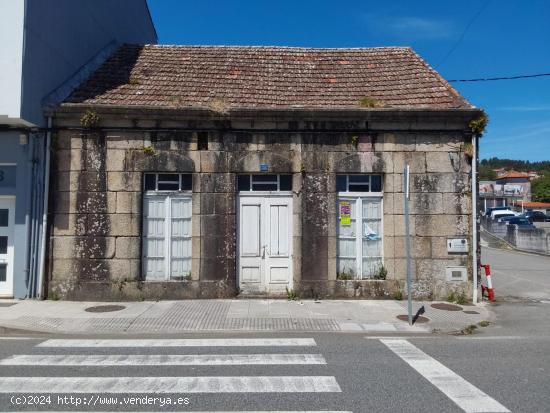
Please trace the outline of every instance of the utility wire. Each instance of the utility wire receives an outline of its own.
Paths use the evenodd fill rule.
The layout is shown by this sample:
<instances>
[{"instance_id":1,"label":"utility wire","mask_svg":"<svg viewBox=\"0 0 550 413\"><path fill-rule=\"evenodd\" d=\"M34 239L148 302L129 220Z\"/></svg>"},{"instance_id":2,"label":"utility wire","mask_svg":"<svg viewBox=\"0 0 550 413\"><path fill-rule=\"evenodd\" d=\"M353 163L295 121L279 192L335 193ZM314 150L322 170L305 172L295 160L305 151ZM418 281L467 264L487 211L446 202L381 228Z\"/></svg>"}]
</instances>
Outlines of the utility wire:
<instances>
[{"instance_id":1,"label":"utility wire","mask_svg":"<svg viewBox=\"0 0 550 413\"><path fill-rule=\"evenodd\" d=\"M474 22L484 10L487 7L491 0L486 0L482 6L478 11L472 18L468 23L465 28L461 35L457 41L451 48L443 58L437 65L437 66L441 66L451 55L456 49L462 41L464 38L466 34Z\"/></svg>"},{"instance_id":2,"label":"utility wire","mask_svg":"<svg viewBox=\"0 0 550 413\"><path fill-rule=\"evenodd\" d=\"M480 82L489 81L508 80L512 80L528 78L532 78L550 76L550 73L542 73L540 74L525 75L498 77L481 78L467 79L458 79L448 80L449 83L456 82Z\"/></svg>"}]
</instances>

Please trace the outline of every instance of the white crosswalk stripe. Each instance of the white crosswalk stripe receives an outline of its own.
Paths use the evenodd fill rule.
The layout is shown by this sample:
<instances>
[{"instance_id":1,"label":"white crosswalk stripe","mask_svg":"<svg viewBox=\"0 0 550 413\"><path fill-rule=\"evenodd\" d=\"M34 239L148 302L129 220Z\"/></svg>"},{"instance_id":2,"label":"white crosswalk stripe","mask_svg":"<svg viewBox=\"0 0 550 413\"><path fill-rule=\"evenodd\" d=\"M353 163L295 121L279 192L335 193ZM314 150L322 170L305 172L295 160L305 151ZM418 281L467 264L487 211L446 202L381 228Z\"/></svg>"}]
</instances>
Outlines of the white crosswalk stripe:
<instances>
[{"instance_id":1,"label":"white crosswalk stripe","mask_svg":"<svg viewBox=\"0 0 550 413\"><path fill-rule=\"evenodd\" d=\"M316 346L315 340L311 338L245 338L243 339L136 339L55 339L47 340L39 344L38 347L113 347L117 348L124 347L130 348L137 347L227 347L249 347L267 346L272 347L287 346Z\"/></svg>"},{"instance_id":2,"label":"white crosswalk stripe","mask_svg":"<svg viewBox=\"0 0 550 413\"><path fill-rule=\"evenodd\" d=\"M0 365L41 366L153 366L165 366L169 365L180 366L219 366L242 365L325 365L326 361L322 355L318 354L248 354L214 355L208 354L206 355L19 355L0 360Z\"/></svg>"},{"instance_id":3,"label":"white crosswalk stripe","mask_svg":"<svg viewBox=\"0 0 550 413\"><path fill-rule=\"evenodd\" d=\"M402 359L448 397L464 411L469 413L486 412L491 412L495 413L504 412L509 412L508 409L454 372L416 347L406 340L400 339L381 339L380 341L398 356Z\"/></svg>"},{"instance_id":4,"label":"white crosswalk stripe","mask_svg":"<svg viewBox=\"0 0 550 413\"><path fill-rule=\"evenodd\" d=\"M330 376L229 376L225 377L213 376L199 377L54 377L0 377L0 393L24 393L28 394L59 393L69 394L76 393L126 394L131 393L144 393L148 394L157 393L234 393L321 393L342 392L334 377Z\"/></svg>"}]
</instances>

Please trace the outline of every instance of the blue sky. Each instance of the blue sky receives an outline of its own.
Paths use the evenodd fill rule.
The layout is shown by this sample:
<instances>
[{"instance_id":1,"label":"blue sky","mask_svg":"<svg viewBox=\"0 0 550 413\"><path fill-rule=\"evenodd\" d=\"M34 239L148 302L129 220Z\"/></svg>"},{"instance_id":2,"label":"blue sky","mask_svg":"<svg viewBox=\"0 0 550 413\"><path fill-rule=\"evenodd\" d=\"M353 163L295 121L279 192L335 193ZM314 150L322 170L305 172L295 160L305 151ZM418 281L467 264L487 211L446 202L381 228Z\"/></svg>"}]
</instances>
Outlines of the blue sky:
<instances>
[{"instance_id":1,"label":"blue sky","mask_svg":"<svg viewBox=\"0 0 550 413\"><path fill-rule=\"evenodd\" d=\"M396 45L412 47L447 79L461 79L541 73L550 73L550 0L477 0L447 1L436 0L340 1L308 0L207 0L197 1L175 0L148 0L161 44L246 45L276 45L314 47L363 47ZM532 79L452 84L472 103L487 110L491 120L487 133L481 140L481 158L496 157L536 161L550 159L550 77Z\"/></svg>"}]
</instances>

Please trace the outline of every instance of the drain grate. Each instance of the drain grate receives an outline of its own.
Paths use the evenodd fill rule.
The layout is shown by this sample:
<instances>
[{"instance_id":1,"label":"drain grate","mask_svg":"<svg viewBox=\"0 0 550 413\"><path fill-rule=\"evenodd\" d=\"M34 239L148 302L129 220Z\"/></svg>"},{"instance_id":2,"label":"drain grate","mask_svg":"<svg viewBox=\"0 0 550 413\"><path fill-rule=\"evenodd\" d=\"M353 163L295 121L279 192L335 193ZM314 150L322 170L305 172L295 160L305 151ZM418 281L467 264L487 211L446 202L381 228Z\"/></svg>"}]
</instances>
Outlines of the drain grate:
<instances>
[{"instance_id":1,"label":"drain grate","mask_svg":"<svg viewBox=\"0 0 550 413\"><path fill-rule=\"evenodd\" d=\"M426 323L430 321L428 318L421 316L420 316L416 318L416 321L414 321L414 324L419 323ZM400 315L396 316L396 318L402 321L408 322L408 315ZM414 320L414 315L413 318Z\"/></svg>"},{"instance_id":2,"label":"drain grate","mask_svg":"<svg viewBox=\"0 0 550 413\"><path fill-rule=\"evenodd\" d=\"M88 312L96 313L113 312L122 310L126 308L125 306L119 305L98 305L100 306L95 306L86 308L85 311Z\"/></svg>"},{"instance_id":3,"label":"drain grate","mask_svg":"<svg viewBox=\"0 0 550 413\"><path fill-rule=\"evenodd\" d=\"M442 303L433 303L435 304L431 304L431 307L439 310L452 311L461 311L464 309L463 308L457 305Z\"/></svg>"}]
</instances>

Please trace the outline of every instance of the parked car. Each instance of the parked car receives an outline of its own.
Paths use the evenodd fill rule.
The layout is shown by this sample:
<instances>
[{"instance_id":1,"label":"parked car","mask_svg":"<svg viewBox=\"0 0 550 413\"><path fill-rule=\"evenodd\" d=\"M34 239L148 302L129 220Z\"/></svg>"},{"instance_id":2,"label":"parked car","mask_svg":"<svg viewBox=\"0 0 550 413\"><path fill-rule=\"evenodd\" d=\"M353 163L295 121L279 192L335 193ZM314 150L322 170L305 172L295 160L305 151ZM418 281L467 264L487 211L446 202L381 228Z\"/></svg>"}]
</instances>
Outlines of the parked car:
<instances>
[{"instance_id":1,"label":"parked car","mask_svg":"<svg viewBox=\"0 0 550 413\"><path fill-rule=\"evenodd\" d=\"M524 217L517 216L519 217L514 217L510 219L507 221L508 225L516 225L521 229L536 229L536 228L529 219L528 219Z\"/></svg>"},{"instance_id":2,"label":"parked car","mask_svg":"<svg viewBox=\"0 0 550 413\"><path fill-rule=\"evenodd\" d=\"M519 215L519 214L511 210L507 209L508 210L495 210L491 211L490 217L493 219L497 219L506 217L515 216Z\"/></svg>"},{"instance_id":3,"label":"parked car","mask_svg":"<svg viewBox=\"0 0 550 413\"><path fill-rule=\"evenodd\" d=\"M550 217L543 212L541 211L528 211L523 214L523 215L532 222L548 222L550 221Z\"/></svg>"},{"instance_id":4,"label":"parked car","mask_svg":"<svg viewBox=\"0 0 550 413\"><path fill-rule=\"evenodd\" d=\"M507 206L501 206L499 207L491 207L486 209L485 212L485 216L490 216L492 211L503 210L508 210L511 208Z\"/></svg>"},{"instance_id":5,"label":"parked car","mask_svg":"<svg viewBox=\"0 0 550 413\"><path fill-rule=\"evenodd\" d=\"M518 218L526 218L525 214L522 214L518 215L513 215L500 217L497 219L501 222L507 222L513 219Z\"/></svg>"}]
</instances>

